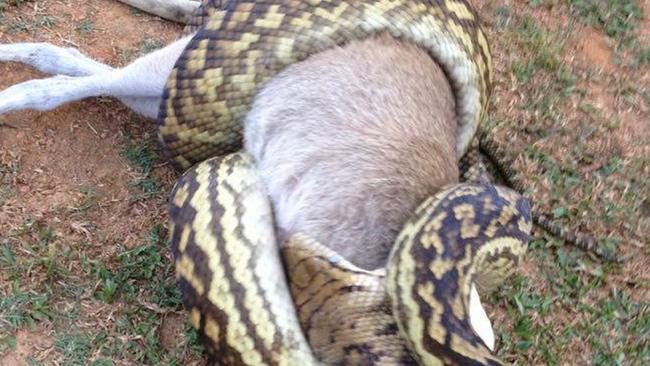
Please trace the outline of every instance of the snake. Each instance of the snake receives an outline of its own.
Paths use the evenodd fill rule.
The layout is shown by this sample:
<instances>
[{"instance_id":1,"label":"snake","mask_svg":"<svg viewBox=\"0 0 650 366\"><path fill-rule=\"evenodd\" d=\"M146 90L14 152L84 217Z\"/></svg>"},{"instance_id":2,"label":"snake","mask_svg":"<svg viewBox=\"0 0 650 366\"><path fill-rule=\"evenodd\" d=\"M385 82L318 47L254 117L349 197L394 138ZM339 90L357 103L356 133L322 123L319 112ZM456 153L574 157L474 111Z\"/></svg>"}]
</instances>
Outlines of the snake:
<instances>
[{"instance_id":1,"label":"snake","mask_svg":"<svg viewBox=\"0 0 650 366\"><path fill-rule=\"evenodd\" d=\"M478 178L447 186L421 203L399 232L385 268L372 271L361 269L303 233L294 234L286 243L277 243L270 203L251 156L242 150L242 121L260 87L285 67L326 49L387 32L399 39L421 46L441 65L451 83L456 100L458 124L457 147L459 161L476 149L476 131L487 112L493 69L489 46L476 13L465 0L370 0L304 0L222 1L204 0L184 30L193 36L173 68L165 87L157 121L158 135L172 164L183 172L169 195L169 224L172 253L183 302L193 326L197 329L211 364L226 365L494 365L503 364L472 330L468 316L470 285L475 282L482 294L491 292L514 272L526 251L532 224L529 201L516 191Z\"/></svg>"}]
</instances>

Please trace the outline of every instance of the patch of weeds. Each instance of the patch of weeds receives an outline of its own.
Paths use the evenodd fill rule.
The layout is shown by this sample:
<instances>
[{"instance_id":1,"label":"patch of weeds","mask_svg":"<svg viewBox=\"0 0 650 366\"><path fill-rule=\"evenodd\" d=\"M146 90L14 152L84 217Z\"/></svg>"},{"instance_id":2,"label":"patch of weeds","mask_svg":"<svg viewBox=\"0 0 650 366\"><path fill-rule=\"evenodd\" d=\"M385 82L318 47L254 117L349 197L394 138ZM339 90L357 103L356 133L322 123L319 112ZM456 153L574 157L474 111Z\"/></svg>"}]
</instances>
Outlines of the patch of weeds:
<instances>
[{"instance_id":1,"label":"patch of weeds","mask_svg":"<svg viewBox=\"0 0 650 366\"><path fill-rule=\"evenodd\" d=\"M578 364L609 365L641 365L646 363L650 354L646 340L650 330L649 306L647 302L634 302L627 291L613 288L604 293L609 274L617 269L615 264L595 262L585 259L581 252L567 248L559 248L554 255L544 249L543 241L537 240L531 244L532 252L529 257L539 269L539 274L532 278L516 275L494 294L491 302L503 304L507 315L507 326L505 331L496 330L500 341L498 354L517 364L538 364L559 365L569 343L580 342L584 354L578 357ZM556 239L551 239L547 245L556 246Z\"/></svg>"},{"instance_id":2,"label":"patch of weeds","mask_svg":"<svg viewBox=\"0 0 650 366\"><path fill-rule=\"evenodd\" d=\"M139 145L135 145L125 148L120 154L120 156L130 161L136 165L144 175L148 174L151 170L155 161L158 159L158 155L153 150L150 146L149 141L145 141Z\"/></svg>"},{"instance_id":3,"label":"patch of weeds","mask_svg":"<svg viewBox=\"0 0 650 366\"><path fill-rule=\"evenodd\" d=\"M118 48L118 58L121 64L127 64L132 58L134 53L133 50L129 49L124 49L120 48L119 50Z\"/></svg>"},{"instance_id":4,"label":"patch of weeds","mask_svg":"<svg viewBox=\"0 0 650 366\"><path fill-rule=\"evenodd\" d=\"M5 352L9 350L12 350L16 349L17 343L16 337L14 335L8 334L3 334L1 335L0 336L0 357Z\"/></svg>"},{"instance_id":5,"label":"patch of weeds","mask_svg":"<svg viewBox=\"0 0 650 366\"><path fill-rule=\"evenodd\" d=\"M25 291L21 290L16 282L14 282L10 293L0 297L0 318L4 320L0 324L0 334L7 334L21 327L27 326L33 329L37 322L51 319L56 315L56 311L51 307L50 303L51 291L47 288L39 292Z\"/></svg>"},{"instance_id":6,"label":"patch of weeds","mask_svg":"<svg viewBox=\"0 0 650 366\"><path fill-rule=\"evenodd\" d=\"M648 314L649 308L647 302L635 303L626 291L613 288L607 296L600 299L591 309L589 317L580 322L581 331L589 332L591 336L588 340L593 349L592 358L594 365L617 365L626 364L637 365L646 364L650 357L649 347L644 339L638 336L647 336L650 331Z\"/></svg>"},{"instance_id":7,"label":"patch of weeds","mask_svg":"<svg viewBox=\"0 0 650 366\"><path fill-rule=\"evenodd\" d=\"M87 360L88 360L92 350L92 336L88 333L78 332L80 333L65 333L57 337L54 342L55 349L62 354L66 365L86 365Z\"/></svg>"},{"instance_id":8,"label":"patch of weeds","mask_svg":"<svg viewBox=\"0 0 650 366\"><path fill-rule=\"evenodd\" d=\"M558 82L565 83L570 80L575 84L575 77L571 80L571 74L566 67L562 64L561 57L563 50L563 42L557 34L551 32L536 22L529 13L516 20L513 33L514 35L514 41L524 53L523 57L514 58L510 66L510 70L515 77L520 86L528 85L538 73L554 74Z\"/></svg>"},{"instance_id":9,"label":"patch of weeds","mask_svg":"<svg viewBox=\"0 0 650 366\"><path fill-rule=\"evenodd\" d=\"M532 55L529 61L533 63L531 67L540 68L553 72L557 70L560 64L560 56L563 50L563 43L561 39L537 23L532 15L527 14L518 21L514 30L519 44Z\"/></svg>"},{"instance_id":10,"label":"patch of weeds","mask_svg":"<svg viewBox=\"0 0 650 366\"><path fill-rule=\"evenodd\" d=\"M13 275L10 271L14 269L18 266L17 260L13 248L8 241L1 244L0 249L0 269L2 269L4 273L10 273L10 280L16 278L11 278Z\"/></svg>"},{"instance_id":11,"label":"patch of weeds","mask_svg":"<svg viewBox=\"0 0 650 366\"><path fill-rule=\"evenodd\" d=\"M149 141L145 141L138 145L133 145L122 150L120 156L128 160L134 164L139 168L139 177L130 183L131 186L139 188L142 193L133 197L133 200L146 199L158 196L160 193L160 188L158 183L149 177L149 175L154 164L159 158L158 153L151 147L151 143Z\"/></svg>"},{"instance_id":12,"label":"patch of weeds","mask_svg":"<svg viewBox=\"0 0 650 366\"><path fill-rule=\"evenodd\" d=\"M496 302L505 303L509 319L512 319L512 331L505 332L498 330L496 332L501 344L498 352L501 357L510 359L513 353L517 355L526 355L527 359L534 360L544 359L545 363L553 365L558 362L555 350L555 344L550 340L548 327L543 324L543 320L549 313L553 306L553 299L533 289L530 278L516 274L512 280L495 294Z\"/></svg>"},{"instance_id":13,"label":"patch of weeds","mask_svg":"<svg viewBox=\"0 0 650 366\"><path fill-rule=\"evenodd\" d=\"M511 12L510 8L503 6L499 6L501 7L497 7L494 11L494 14L496 18L496 25L497 29L505 29L510 24L511 18Z\"/></svg>"},{"instance_id":14,"label":"patch of weeds","mask_svg":"<svg viewBox=\"0 0 650 366\"><path fill-rule=\"evenodd\" d=\"M20 171L20 166L18 158L13 158L8 162L0 163L0 207L4 204L6 200L16 195L15 187L16 183L16 179Z\"/></svg>"},{"instance_id":15,"label":"patch of weeds","mask_svg":"<svg viewBox=\"0 0 650 366\"><path fill-rule=\"evenodd\" d=\"M182 365L187 351L177 352L170 352L163 347L160 339L161 325L169 312L174 312L181 308L181 296L173 272L173 266L167 257L167 233L163 225L156 225L150 230L147 244L121 251L111 264L96 262L92 271L103 282L94 297L107 302L120 301L119 311L114 314L115 322L109 333L101 332L94 338L95 353L115 361L127 359L129 364L151 364ZM201 352L202 349L196 336L186 324L187 335L189 339L188 346L190 352Z\"/></svg>"},{"instance_id":16,"label":"patch of weeds","mask_svg":"<svg viewBox=\"0 0 650 366\"><path fill-rule=\"evenodd\" d=\"M38 231L38 242L40 246L46 246L50 243L54 241L56 238L56 233L53 227L49 226L42 228Z\"/></svg>"},{"instance_id":17,"label":"patch of weeds","mask_svg":"<svg viewBox=\"0 0 650 366\"><path fill-rule=\"evenodd\" d=\"M11 33L30 32L40 28L51 28L57 24L56 18L52 16L44 15L29 19L21 16L11 21L7 25L7 31Z\"/></svg>"},{"instance_id":18,"label":"patch of weeds","mask_svg":"<svg viewBox=\"0 0 650 366\"><path fill-rule=\"evenodd\" d=\"M96 27L91 21L87 19L83 19L77 24L76 29L76 30L82 34L86 35L90 33L97 31Z\"/></svg>"},{"instance_id":19,"label":"patch of weeds","mask_svg":"<svg viewBox=\"0 0 650 366\"><path fill-rule=\"evenodd\" d=\"M543 7L550 8L554 6L555 5L557 5L560 0L529 0L529 4L533 7Z\"/></svg>"},{"instance_id":20,"label":"patch of weeds","mask_svg":"<svg viewBox=\"0 0 650 366\"><path fill-rule=\"evenodd\" d=\"M74 207L74 211L79 213L87 211L95 205L97 200L97 190L93 187L87 186L83 186L79 188L83 196L83 200L79 204Z\"/></svg>"},{"instance_id":21,"label":"patch of weeds","mask_svg":"<svg viewBox=\"0 0 650 366\"><path fill-rule=\"evenodd\" d=\"M612 156L608 161L599 171L602 175L607 176L609 176L617 172L621 171L623 162L622 163L622 159L618 156Z\"/></svg>"},{"instance_id":22,"label":"patch of weeds","mask_svg":"<svg viewBox=\"0 0 650 366\"><path fill-rule=\"evenodd\" d=\"M141 42L139 49L141 55L144 55L161 48L165 45L162 41L155 39L150 39L148 38Z\"/></svg>"},{"instance_id":23,"label":"patch of weeds","mask_svg":"<svg viewBox=\"0 0 650 366\"><path fill-rule=\"evenodd\" d=\"M112 270L100 262L95 268L98 278L102 281L102 285L96 294L97 298L107 303L111 303L119 297L133 300L137 300L141 291L145 291L148 295L148 301L164 307L175 307L180 305L180 298L176 284L173 278L173 268L161 251L166 248L166 241L162 226L157 225L150 230L149 243L122 252L117 255L117 268Z\"/></svg>"},{"instance_id":24,"label":"patch of weeds","mask_svg":"<svg viewBox=\"0 0 650 366\"><path fill-rule=\"evenodd\" d=\"M107 359L101 358L95 360L89 365L92 366L114 366L114 365L113 361Z\"/></svg>"},{"instance_id":25,"label":"patch of weeds","mask_svg":"<svg viewBox=\"0 0 650 366\"><path fill-rule=\"evenodd\" d=\"M134 7L130 7L130 14L136 17L138 17L142 16L142 12L138 9Z\"/></svg>"},{"instance_id":26,"label":"patch of weeds","mask_svg":"<svg viewBox=\"0 0 650 366\"><path fill-rule=\"evenodd\" d=\"M109 304L114 301L118 293L118 286L116 280L111 276L106 273L100 277L106 277L103 280L102 286L97 294L97 298L102 301Z\"/></svg>"},{"instance_id":27,"label":"patch of weeds","mask_svg":"<svg viewBox=\"0 0 650 366\"><path fill-rule=\"evenodd\" d=\"M7 30L9 33L13 33L28 32L32 29L32 25L28 21L21 17L17 17L17 18L11 21L7 24Z\"/></svg>"},{"instance_id":28,"label":"patch of weeds","mask_svg":"<svg viewBox=\"0 0 650 366\"><path fill-rule=\"evenodd\" d=\"M147 178L141 178L143 179L138 179L134 181L129 184L133 187L139 188L142 192L142 194L135 195L131 198L134 200L146 199L158 196L160 193L160 189L159 184L155 181L151 179Z\"/></svg>"},{"instance_id":29,"label":"patch of weeds","mask_svg":"<svg viewBox=\"0 0 650 366\"><path fill-rule=\"evenodd\" d=\"M588 24L594 25L603 29L608 36L621 41L625 44L629 44L633 37L632 33L638 22L642 17L642 12L636 0L566 0L573 13L585 19Z\"/></svg>"},{"instance_id":30,"label":"patch of weeds","mask_svg":"<svg viewBox=\"0 0 650 366\"><path fill-rule=\"evenodd\" d=\"M643 67L646 66L650 65L650 47L640 47L636 53L635 54L631 61L631 66L635 68Z\"/></svg>"},{"instance_id":31,"label":"patch of weeds","mask_svg":"<svg viewBox=\"0 0 650 366\"><path fill-rule=\"evenodd\" d=\"M41 264L45 267L46 271L47 279L51 281L58 278L63 278L67 277L68 273L67 268L59 263L59 255L64 253L59 253L58 246L54 243L50 243L47 248L47 252L42 256L40 260Z\"/></svg>"},{"instance_id":32,"label":"patch of weeds","mask_svg":"<svg viewBox=\"0 0 650 366\"><path fill-rule=\"evenodd\" d=\"M43 15L44 16L38 16L34 22L34 27L38 28L39 27L43 27L50 28L56 25L57 21L55 17Z\"/></svg>"},{"instance_id":33,"label":"patch of weeds","mask_svg":"<svg viewBox=\"0 0 650 366\"><path fill-rule=\"evenodd\" d=\"M573 73L571 70L563 65L560 65L557 70L555 74L556 80L558 84L560 93L563 97L567 97L574 93L576 88L577 77Z\"/></svg>"},{"instance_id":34,"label":"patch of weeds","mask_svg":"<svg viewBox=\"0 0 650 366\"><path fill-rule=\"evenodd\" d=\"M32 356L29 356L26 360L28 365L31 366L43 366L43 363L42 363L36 359Z\"/></svg>"}]
</instances>

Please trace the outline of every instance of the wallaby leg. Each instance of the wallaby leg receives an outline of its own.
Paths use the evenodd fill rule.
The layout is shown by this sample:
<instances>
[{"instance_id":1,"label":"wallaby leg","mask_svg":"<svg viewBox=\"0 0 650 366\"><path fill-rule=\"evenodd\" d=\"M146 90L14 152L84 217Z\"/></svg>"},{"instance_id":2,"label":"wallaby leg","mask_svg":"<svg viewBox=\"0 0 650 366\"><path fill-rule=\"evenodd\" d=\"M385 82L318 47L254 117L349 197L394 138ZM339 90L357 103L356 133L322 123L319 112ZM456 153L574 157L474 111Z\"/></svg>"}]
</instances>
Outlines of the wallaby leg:
<instances>
[{"instance_id":1,"label":"wallaby leg","mask_svg":"<svg viewBox=\"0 0 650 366\"><path fill-rule=\"evenodd\" d=\"M62 74L50 78L26 81L8 88L0 93L0 114L18 110L29 109L41 111L51 110L61 105L89 97L102 96L116 97L135 111L147 117L156 118L164 86L174 64L192 36L186 36L161 49L157 50L138 59L124 68L115 69L84 56L77 51L46 44L24 44L0 45L0 61L16 61L26 63L44 72Z\"/></svg>"}]
</instances>

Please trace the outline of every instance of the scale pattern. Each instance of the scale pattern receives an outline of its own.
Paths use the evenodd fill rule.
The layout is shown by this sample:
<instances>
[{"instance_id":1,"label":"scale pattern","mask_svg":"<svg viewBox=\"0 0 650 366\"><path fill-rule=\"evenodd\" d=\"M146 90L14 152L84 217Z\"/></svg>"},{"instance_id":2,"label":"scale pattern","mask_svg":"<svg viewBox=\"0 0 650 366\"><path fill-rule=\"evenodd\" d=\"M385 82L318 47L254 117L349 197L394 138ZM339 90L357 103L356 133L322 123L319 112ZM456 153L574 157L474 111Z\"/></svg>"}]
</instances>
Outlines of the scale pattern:
<instances>
[{"instance_id":1,"label":"scale pattern","mask_svg":"<svg viewBox=\"0 0 650 366\"><path fill-rule=\"evenodd\" d=\"M480 293L489 293L514 271L525 252L531 228L530 208L527 200L511 189L478 183L464 183L446 188L420 205L413 218L407 222L398 237L388 263L388 292L401 333L421 365L497 365L502 364L487 348L469 325L467 313L471 283L476 282Z\"/></svg>"},{"instance_id":2,"label":"scale pattern","mask_svg":"<svg viewBox=\"0 0 650 366\"><path fill-rule=\"evenodd\" d=\"M487 41L474 12L464 0L413 1L409 0L205 1L185 29L194 37L177 62L165 88L158 121L160 137L176 167L187 170L171 192L169 207L172 249L185 306L206 347L211 363L222 365L385 365L500 364L470 329L467 305L471 280L477 282L481 290L490 290L508 276L526 250L530 223L527 203L512 191L487 184L461 183L426 201L401 233L386 271L363 271L300 232L281 249L275 239L270 206L250 157L241 150L242 121L260 87L283 68L333 46L387 32L396 37L421 45L443 67L454 89L459 120L458 157L465 154L486 111L491 87L492 65Z\"/></svg>"},{"instance_id":3,"label":"scale pattern","mask_svg":"<svg viewBox=\"0 0 650 366\"><path fill-rule=\"evenodd\" d=\"M196 33L176 63L165 88L158 119L160 137L166 147L170 159L178 168L185 169L208 158L238 151L242 145L242 122L259 88L268 80L286 67L320 51L355 40L363 39L385 32L398 38L414 42L427 50L448 75L457 99L457 115L459 119L458 146L459 157L464 154L486 110L491 87L492 64L488 43L474 11L465 1L449 0L443 1L383 0L367 1L345 0L313 0L309 1L267 0L263 1L208 1L200 8L186 30Z\"/></svg>"},{"instance_id":4,"label":"scale pattern","mask_svg":"<svg viewBox=\"0 0 650 366\"><path fill-rule=\"evenodd\" d=\"M526 250L531 223L529 206L526 200L510 189L479 183L462 183L449 187L424 202L402 229L385 270L367 271L356 267L334 252L301 233L296 235L280 250L275 240L271 208L250 156L241 152L202 162L185 173L173 188L169 204L172 250L184 302L194 326L199 332L212 362L222 365L500 365L469 325L468 302L471 283L475 282L482 293L489 293L514 271Z\"/></svg>"}]
</instances>

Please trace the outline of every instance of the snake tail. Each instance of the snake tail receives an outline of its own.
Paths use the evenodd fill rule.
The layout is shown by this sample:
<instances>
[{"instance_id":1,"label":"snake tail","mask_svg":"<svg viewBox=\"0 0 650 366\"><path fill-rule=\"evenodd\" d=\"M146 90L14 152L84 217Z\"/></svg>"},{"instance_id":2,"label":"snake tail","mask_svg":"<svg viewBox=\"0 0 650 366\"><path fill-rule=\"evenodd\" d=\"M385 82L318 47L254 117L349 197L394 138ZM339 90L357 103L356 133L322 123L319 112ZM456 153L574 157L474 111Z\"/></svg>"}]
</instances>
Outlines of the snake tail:
<instances>
[{"instance_id":1,"label":"snake tail","mask_svg":"<svg viewBox=\"0 0 650 366\"><path fill-rule=\"evenodd\" d=\"M170 195L169 203L170 237L176 272L183 296L183 303L189 311L192 324L198 331L212 363L222 365L318 365L301 330L283 269L275 237L271 208L250 157L244 153L235 153L224 157L209 159L188 170L177 182Z\"/></svg>"},{"instance_id":2,"label":"snake tail","mask_svg":"<svg viewBox=\"0 0 650 366\"><path fill-rule=\"evenodd\" d=\"M534 204L532 210L533 220L536 225L553 235L589 253L592 253L601 258L608 261L622 262L624 259L617 255L603 249L599 244L599 240L592 235L572 228L567 228L565 224L551 218L549 214ZM518 172L514 169L508 152L497 143L487 132L480 129L478 135L480 152L486 155L503 176L508 185L512 187L521 194L525 194L526 188L524 181Z\"/></svg>"},{"instance_id":3,"label":"snake tail","mask_svg":"<svg viewBox=\"0 0 650 366\"><path fill-rule=\"evenodd\" d=\"M400 331L421 365L502 365L501 361L494 356L470 327L468 312L469 296L472 283L476 283L480 293L489 293L514 271L526 251L531 228L530 207L527 200L511 189L482 184L462 183L443 190L420 205L412 219L408 221L398 236L387 266L387 289Z\"/></svg>"}]
</instances>

